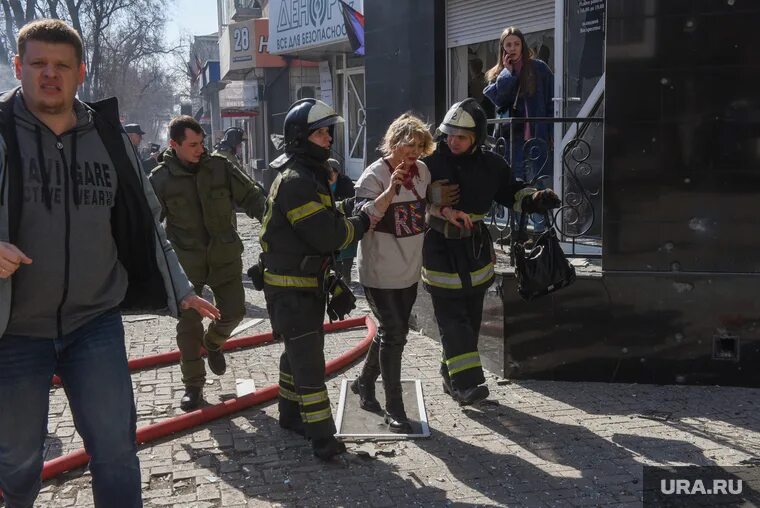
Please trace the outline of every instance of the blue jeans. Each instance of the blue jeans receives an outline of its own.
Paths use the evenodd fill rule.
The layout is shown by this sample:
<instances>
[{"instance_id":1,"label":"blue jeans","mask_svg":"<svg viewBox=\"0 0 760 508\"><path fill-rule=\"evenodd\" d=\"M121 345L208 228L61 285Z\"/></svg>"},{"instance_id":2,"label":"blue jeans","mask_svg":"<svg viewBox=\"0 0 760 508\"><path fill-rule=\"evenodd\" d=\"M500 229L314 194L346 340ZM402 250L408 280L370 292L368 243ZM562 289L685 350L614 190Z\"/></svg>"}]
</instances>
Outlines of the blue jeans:
<instances>
[{"instance_id":1,"label":"blue jeans","mask_svg":"<svg viewBox=\"0 0 760 508\"><path fill-rule=\"evenodd\" d=\"M60 375L69 402L75 425L91 458L90 467L95 505L99 507L142 507L140 473L136 442L136 412L124 341L124 332L120 313L114 309L103 314L62 338L46 339L7 335L0 337L0 484L7 508L24 508L32 506L40 490L44 443L47 431L50 383L53 373Z\"/></svg>"}]
</instances>

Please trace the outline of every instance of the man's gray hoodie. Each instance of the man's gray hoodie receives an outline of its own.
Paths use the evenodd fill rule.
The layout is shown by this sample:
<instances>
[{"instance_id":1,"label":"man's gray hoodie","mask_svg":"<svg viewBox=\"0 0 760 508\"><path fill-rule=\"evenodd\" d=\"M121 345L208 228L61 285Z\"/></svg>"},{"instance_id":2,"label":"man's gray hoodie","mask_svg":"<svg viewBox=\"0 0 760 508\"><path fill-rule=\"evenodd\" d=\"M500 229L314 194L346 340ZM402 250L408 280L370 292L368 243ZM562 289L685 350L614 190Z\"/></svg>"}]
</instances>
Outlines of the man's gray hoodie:
<instances>
[{"instance_id":1,"label":"man's gray hoodie","mask_svg":"<svg viewBox=\"0 0 760 508\"><path fill-rule=\"evenodd\" d=\"M116 246L111 229L111 212L119 183L113 163L94 125L91 113L83 103L75 100L76 127L58 137L27 110L20 91L14 99L14 111L23 176L23 203L16 246L34 261L31 265L22 265L13 277L12 305L3 297L2 284L10 281L0 279L0 333L46 338L56 337L67 334L108 310L119 306L126 293L127 275L117 256ZM158 263L170 298L168 306L176 316L179 301L190 293L192 289L168 244L161 227L156 227L165 264ZM124 135L128 154L138 174L151 209L160 209L151 187L145 179L130 143ZM9 313L7 325L3 333L3 313ZM3 237L0 223L0 241L8 241Z\"/></svg>"}]
</instances>

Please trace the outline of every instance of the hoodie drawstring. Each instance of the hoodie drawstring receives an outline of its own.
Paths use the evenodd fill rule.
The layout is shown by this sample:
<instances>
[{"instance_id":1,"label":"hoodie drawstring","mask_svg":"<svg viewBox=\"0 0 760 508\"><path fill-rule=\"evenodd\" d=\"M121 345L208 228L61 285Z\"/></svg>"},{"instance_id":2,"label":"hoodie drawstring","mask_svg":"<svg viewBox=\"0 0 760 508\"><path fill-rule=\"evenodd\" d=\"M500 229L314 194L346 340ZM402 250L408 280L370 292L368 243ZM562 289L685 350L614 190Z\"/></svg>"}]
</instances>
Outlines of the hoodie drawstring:
<instances>
[{"instance_id":1,"label":"hoodie drawstring","mask_svg":"<svg viewBox=\"0 0 760 508\"><path fill-rule=\"evenodd\" d=\"M50 190L50 172L53 168L47 168L42 143L42 133L40 125L34 125L38 156L39 171L40 171L42 182L42 194L43 200L48 211L52 211L52 193Z\"/></svg>"},{"instance_id":2,"label":"hoodie drawstring","mask_svg":"<svg viewBox=\"0 0 760 508\"><path fill-rule=\"evenodd\" d=\"M71 147L71 162L69 168L70 177L73 184L73 200L76 207L79 208L80 202L80 197L79 186L80 182L77 176L77 132L75 131L70 135L72 136Z\"/></svg>"}]
</instances>

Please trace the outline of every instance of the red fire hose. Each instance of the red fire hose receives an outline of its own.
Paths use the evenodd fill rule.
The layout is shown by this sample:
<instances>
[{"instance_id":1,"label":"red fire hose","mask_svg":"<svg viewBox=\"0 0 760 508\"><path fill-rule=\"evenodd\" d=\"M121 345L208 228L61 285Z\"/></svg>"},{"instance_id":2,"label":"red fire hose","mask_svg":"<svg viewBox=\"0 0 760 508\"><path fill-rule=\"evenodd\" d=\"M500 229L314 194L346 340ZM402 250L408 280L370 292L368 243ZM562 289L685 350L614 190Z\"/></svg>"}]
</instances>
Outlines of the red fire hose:
<instances>
[{"instance_id":1,"label":"red fire hose","mask_svg":"<svg viewBox=\"0 0 760 508\"><path fill-rule=\"evenodd\" d=\"M207 422L268 401L277 397L278 385L271 385L253 393L237 398L230 399L216 405L206 407L170 418L154 424L144 426L137 429L137 443L142 444ZM326 374L331 374L345 367L365 353L376 331L376 325L370 317L362 317L326 324L324 328L326 333L366 325L368 331L365 339L337 358L330 360L326 365ZM83 448L66 455L45 462L42 474L42 480L47 480L67 471L86 465L90 458ZM164 353L136 359L129 361L130 370L169 363L179 360L179 351ZM264 343L272 340L272 332L230 340L224 346L225 350Z\"/></svg>"}]
</instances>

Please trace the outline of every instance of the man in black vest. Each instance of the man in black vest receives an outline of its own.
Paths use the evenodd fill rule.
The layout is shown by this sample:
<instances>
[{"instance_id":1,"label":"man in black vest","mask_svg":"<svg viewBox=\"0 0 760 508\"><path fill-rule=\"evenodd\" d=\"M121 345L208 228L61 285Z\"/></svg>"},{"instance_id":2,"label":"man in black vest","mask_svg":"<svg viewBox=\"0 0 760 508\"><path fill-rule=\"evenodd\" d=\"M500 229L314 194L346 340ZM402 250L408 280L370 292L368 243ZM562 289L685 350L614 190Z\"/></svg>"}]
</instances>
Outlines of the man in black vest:
<instances>
[{"instance_id":1,"label":"man in black vest","mask_svg":"<svg viewBox=\"0 0 760 508\"><path fill-rule=\"evenodd\" d=\"M0 485L7 508L31 507L39 493L51 377L57 373L64 383L77 430L88 452L95 505L101 507L142 507L139 465L135 441L136 414L119 309L147 311L193 309L210 318L219 318L218 309L195 294L158 222L159 203L142 172L135 151L120 125L115 99L85 105L74 97L85 76L81 40L77 32L60 20L37 20L20 29L14 67L22 87L0 96L0 405Z\"/></svg>"}]
</instances>

